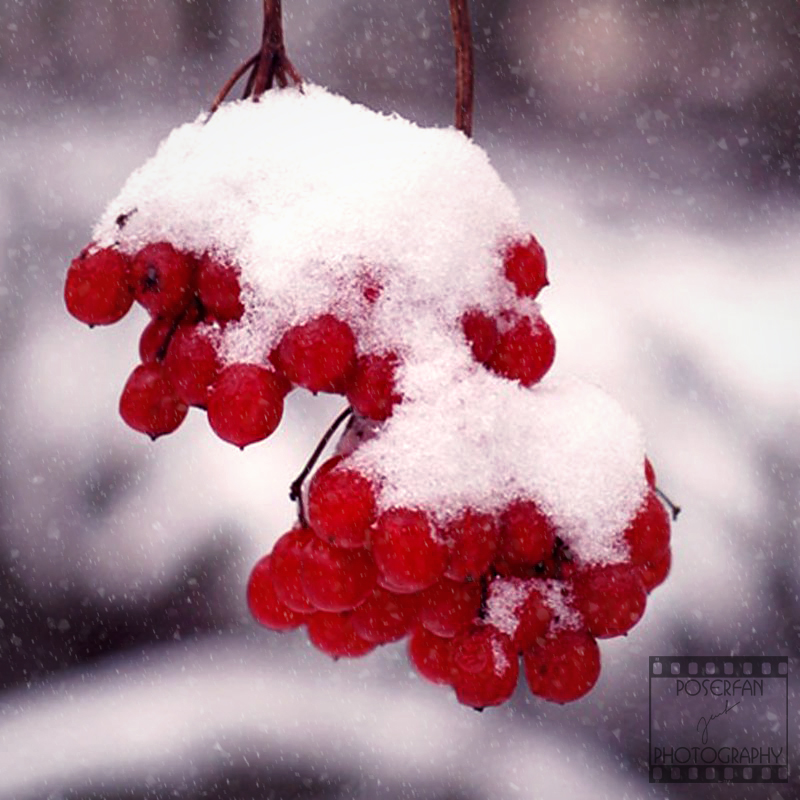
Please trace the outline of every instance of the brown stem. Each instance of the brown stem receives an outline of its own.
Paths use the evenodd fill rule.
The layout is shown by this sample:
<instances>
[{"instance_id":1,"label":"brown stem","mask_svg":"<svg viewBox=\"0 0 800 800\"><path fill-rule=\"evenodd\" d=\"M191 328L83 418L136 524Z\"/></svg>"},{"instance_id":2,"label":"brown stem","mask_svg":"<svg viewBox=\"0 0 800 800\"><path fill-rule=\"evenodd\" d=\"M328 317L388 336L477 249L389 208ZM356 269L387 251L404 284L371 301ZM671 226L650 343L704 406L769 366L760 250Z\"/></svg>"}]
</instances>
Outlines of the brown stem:
<instances>
[{"instance_id":1,"label":"brown stem","mask_svg":"<svg viewBox=\"0 0 800 800\"><path fill-rule=\"evenodd\" d=\"M673 521L676 521L682 509L677 505L659 488L655 486L655 491L656 493L668 508L671 514Z\"/></svg>"},{"instance_id":2,"label":"brown stem","mask_svg":"<svg viewBox=\"0 0 800 800\"><path fill-rule=\"evenodd\" d=\"M278 85L283 88L292 82L302 88L302 78L287 56L284 40L282 21L282 0L263 0L263 9L264 17L261 46L258 52L238 67L215 97L209 112L209 118L213 115L239 80L250 70L242 98L252 97L256 100L277 81Z\"/></svg>"},{"instance_id":3,"label":"brown stem","mask_svg":"<svg viewBox=\"0 0 800 800\"><path fill-rule=\"evenodd\" d=\"M249 58L249 59L241 64L231 76L215 97L209 111L210 116L216 111L236 84L247 71L252 68L260 56L260 51Z\"/></svg>"},{"instance_id":4,"label":"brown stem","mask_svg":"<svg viewBox=\"0 0 800 800\"><path fill-rule=\"evenodd\" d=\"M455 126L468 137L472 137L472 125L474 98L474 55L468 4L468 0L449 0L451 21L453 30L456 58L456 81Z\"/></svg>"},{"instance_id":5,"label":"brown stem","mask_svg":"<svg viewBox=\"0 0 800 800\"><path fill-rule=\"evenodd\" d=\"M302 527L307 527L307 522L302 501L302 485L312 470L333 435L343 422L353 414L353 409L349 407L340 413L326 431L318 443L303 469L296 479L291 483L289 496L291 501L296 501L298 505L298 515Z\"/></svg>"},{"instance_id":6,"label":"brown stem","mask_svg":"<svg viewBox=\"0 0 800 800\"><path fill-rule=\"evenodd\" d=\"M288 86L290 80L301 86L303 81L286 54L282 21L282 0L263 0L264 20L262 35L262 43L258 61L253 74L252 89L252 96L256 99L267 90L271 88L276 79L281 88Z\"/></svg>"}]
</instances>

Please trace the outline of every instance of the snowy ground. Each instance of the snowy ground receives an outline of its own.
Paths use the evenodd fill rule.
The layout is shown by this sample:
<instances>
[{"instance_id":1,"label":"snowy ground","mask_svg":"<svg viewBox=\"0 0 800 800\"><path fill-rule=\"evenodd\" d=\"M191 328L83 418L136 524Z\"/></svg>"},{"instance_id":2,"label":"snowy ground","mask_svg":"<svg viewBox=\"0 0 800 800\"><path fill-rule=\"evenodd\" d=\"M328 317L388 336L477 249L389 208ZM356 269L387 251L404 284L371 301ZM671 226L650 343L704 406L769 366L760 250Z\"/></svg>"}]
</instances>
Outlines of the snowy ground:
<instances>
[{"instance_id":1,"label":"snowy ground","mask_svg":"<svg viewBox=\"0 0 800 800\"><path fill-rule=\"evenodd\" d=\"M587 700L569 708L542 707L521 690L507 707L477 715L410 675L401 647L386 649L354 664L331 664L294 635L278 637L256 630L246 617L240 593L249 566L291 522L287 486L341 401L289 403L287 423L268 443L242 454L213 437L200 417L154 446L122 425L116 414L117 395L133 363L142 314L112 329L87 331L65 315L60 294L63 271L107 201L178 118L176 110L149 109L139 116L64 113L46 125L19 123L5 130L0 162L0 388L3 605L0 610L4 686L0 701L0 797L446 797L450 798L716 796L680 786L667 790L647 784L647 656L659 654L797 654L797 521L800 376L800 268L800 209L788 207L766 215L751 198L670 178L671 192L618 173L591 172L575 153L539 152L518 131L491 139L490 154L549 253L552 285L541 299L559 344L555 371L579 374L603 385L643 422L660 485L685 508L674 530L672 577L652 598L644 621L625 639L603 644L604 669L599 686ZM94 642L124 629L117 647Z\"/></svg>"}]
</instances>

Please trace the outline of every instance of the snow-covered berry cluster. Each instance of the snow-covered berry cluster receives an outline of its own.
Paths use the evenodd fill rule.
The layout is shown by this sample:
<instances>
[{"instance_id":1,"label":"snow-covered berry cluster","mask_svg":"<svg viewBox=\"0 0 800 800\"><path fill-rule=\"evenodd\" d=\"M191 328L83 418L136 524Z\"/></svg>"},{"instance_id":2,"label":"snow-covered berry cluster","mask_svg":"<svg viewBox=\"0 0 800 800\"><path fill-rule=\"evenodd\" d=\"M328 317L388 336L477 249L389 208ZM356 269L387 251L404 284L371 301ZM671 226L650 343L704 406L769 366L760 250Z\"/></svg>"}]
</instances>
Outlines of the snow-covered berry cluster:
<instances>
[{"instance_id":1,"label":"snow-covered berry cluster","mask_svg":"<svg viewBox=\"0 0 800 800\"><path fill-rule=\"evenodd\" d=\"M664 580L669 569L669 519L655 494L655 480L637 424L600 390L573 378L547 376L555 358L555 339L536 301L548 281L544 250L521 225L516 204L481 150L456 131L423 129L397 117L382 116L314 87L267 92L257 103L237 103L173 132L153 158L134 174L103 216L91 244L68 270L65 293L68 310L87 324L115 323L137 302L151 315L140 341L140 361L123 390L119 411L129 425L154 437L176 430L191 406L205 409L217 435L241 448L265 438L279 426L285 396L294 389L342 394L354 412L335 454L318 469L301 499L298 522L254 568L247 588L251 612L260 623L279 632L304 626L312 643L333 657L363 655L379 645L407 638L411 662L424 677L453 687L460 702L477 708L506 702L517 684L520 658L532 693L555 702L573 701L592 689L601 671L596 639L623 635L642 618L648 593Z\"/></svg>"}]
</instances>

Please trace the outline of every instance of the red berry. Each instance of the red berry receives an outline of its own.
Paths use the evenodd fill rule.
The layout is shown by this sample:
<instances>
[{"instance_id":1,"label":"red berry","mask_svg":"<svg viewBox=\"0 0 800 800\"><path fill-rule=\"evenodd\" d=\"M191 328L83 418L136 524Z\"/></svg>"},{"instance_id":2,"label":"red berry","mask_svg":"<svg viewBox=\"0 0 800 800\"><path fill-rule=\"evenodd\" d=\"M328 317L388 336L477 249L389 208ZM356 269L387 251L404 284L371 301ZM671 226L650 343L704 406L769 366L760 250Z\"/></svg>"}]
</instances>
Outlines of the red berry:
<instances>
[{"instance_id":1,"label":"red berry","mask_svg":"<svg viewBox=\"0 0 800 800\"><path fill-rule=\"evenodd\" d=\"M544 699L561 704L574 701L588 693L597 682L600 672L600 653L595 639L585 631L565 630L548 637L544 644L532 648L524 654L524 666L526 678L532 693Z\"/></svg>"},{"instance_id":2,"label":"red berry","mask_svg":"<svg viewBox=\"0 0 800 800\"><path fill-rule=\"evenodd\" d=\"M501 704L510 698L516 686L519 672L518 658L509 637L490 626L479 626L454 639L451 652L453 669L452 683L460 703L480 709Z\"/></svg>"},{"instance_id":3,"label":"red berry","mask_svg":"<svg viewBox=\"0 0 800 800\"><path fill-rule=\"evenodd\" d=\"M447 549L444 544L434 539L433 530L427 515L423 511L398 508L384 512L378 519L372 533L371 547L376 566L389 585L403 592L419 591L433 585L443 574L447 565Z\"/></svg>"},{"instance_id":4,"label":"red berry","mask_svg":"<svg viewBox=\"0 0 800 800\"><path fill-rule=\"evenodd\" d=\"M311 481L308 497L308 516L310 525L319 536L330 543L340 547L362 547L366 544L370 526L375 518L375 498L370 481L355 470L340 467L335 469L319 470Z\"/></svg>"},{"instance_id":5,"label":"red berry","mask_svg":"<svg viewBox=\"0 0 800 800\"><path fill-rule=\"evenodd\" d=\"M449 562L445 575L455 581L477 580L489 567L497 550L499 538L499 527L493 516L468 509L444 527L443 537L451 547Z\"/></svg>"},{"instance_id":6,"label":"red berry","mask_svg":"<svg viewBox=\"0 0 800 800\"><path fill-rule=\"evenodd\" d=\"M309 601L302 583L300 574L303 548L313 536L313 532L307 529L297 528L280 537L275 544L272 551L271 568L275 593L282 602L291 609L300 613L310 613L316 610L315 606Z\"/></svg>"},{"instance_id":7,"label":"red berry","mask_svg":"<svg viewBox=\"0 0 800 800\"><path fill-rule=\"evenodd\" d=\"M506 250L504 254L504 269L505 277L515 285L517 294L522 297L535 298L544 287L548 285L546 259L544 251L539 242L531 235L526 242L514 242Z\"/></svg>"},{"instance_id":8,"label":"red berry","mask_svg":"<svg viewBox=\"0 0 800 800\"><path fill-rule=\"evenodd\" d=\"M370 354L358 358L353 374L348 383L346 395L350 404L359 415L382 422L391 415L394 405L403 399L395 390L394 374L398 361L394 354L380 355Z\"/></svg>"},{"instance_id":9,"label":"red berry","mask_svg":"<svg viewBox=\"0 0 800 800\"><path fill-rule=\"evenodd\" d=\"M315 318L303 325L292 328L285 333L278 346L276 356L278 365L285 376L292 382L314 392L343 392L346 380L355 363L356 340L349 326L330 314Z\"/></svg>"},{"instance_id":10,"label":"red berry","mask_svg":"<svg viewBox=\"0 0 800 800\"><path fill-rule=\"evenodd\" d=\"M391 593L400 595L409 594L414 594L418 593L416 589L408 589L404 587L396 585L379 571L377 575L377 586Z\"/></svg>"},{"instance_id":11,"label":"red berry","mask_svg":"<svg viewBox=\"0 0 800 800\"><path fill-rule=\"evenodd\" d=\"M194 293L194 261L191 255L178 251L170 244L163 242L148 245L141 249L133 260L131 273L135 299L154 317L176 317L190 302Z\"/></svg>"},{"instance_id":12,"label":"red berry","mask_svg":"<svg viewBox=\"0 0 800 800\"><path fill-rule=\"evenodd\" d=\"M103 325L115 323L127 313L133 302L133 292L131 286L130 263L127 257L112 248L106 248L90 254L84 254L73 260L67 272L64 294L67 309L75 318L89 325Z\"/></svg>"},{"instance_id":13,"label":"red berry","mask_svg":"<svg viewBox=\"0 0 800 800\"><path fill-rule=\"evenodd\" d=\"M646 480L648 484L652 489L656 489L656 475L652 464L646 456L644 463L644 469Z\"/></svg>"},{"instance_id":14,"label":"red berry","mask_svg":"<svg viewBox=\"0 0 800 800\"><path fill-rule=\"evenodd\" d=\"M553 577L559 580L564 581L571 580L579 571L580 567L577 561L573 558L569 552L562 549L557 549L555 557L553 560L553 568L551 573L550 569L546 571L547 577Z\"/></svg>"},{"instance_id":15,"label":"red berry","mask_svg":"<svg viewBox=\"0 0 800 800\"><path fill-rule=\"evenodd\" d=\"M574 581L574 602L578 611L582 614L587 631L596 638L609 638L622 635L632 628L641 618L644 612L646 603L646 593L637 568L624 564L608 565L590 567L580 571Z\"/></svg>"},{"instance_id":16,"label":"red berry","mask_svg":"<svg viewBox=\"0 0 800 800\"><path fill-rule=\"evenodd\" d=\"M516 651L523 652L541 643L549 631L553 618L553 613L549 606L545 603L542 594L536 588L532 588L516 613L518 620L517 626L512 637L513 643Z\"/></svg>"},{"instance_id":17,"label":"red berry","mask_svg":"<svg viewBox=\"0 0 800 800\"><path fill-rule=\"evenodd\" d=\"M314 475L314 478L320 477L320 479L328 472L332 470L344 460L345 456L338 454L336 454L321 464L318 468Z\"/></svg>"},{"instance_id":18,"label":"red berry","mask_svg":"<svg viewBox=\"0 0 800 800\"><path fill-rule=\"evenodd\" d=\"M164 363L169 373L177 394L187 404L205 408L207 406L210 387L218 378L221 368L216 347L206 331L192 325L182 325L174 333L169 343Z\"/></svg>"},{"instance_id":19,"label":"red berry","mask_svg":"<svg viewBox=\"0 0 800 800\"><path fill-rule=\"evenodd\" d=\"M267 555L260 559L251 572L247 587L247 601L251 614L261 625L276 631L290 630L299 627L309 616L291 610L278 599L274 589L271 567L271 557Z\"/></svg>"},{"instance_id":20,"label":"red berry","mask_svg":"<svg viewBox=\"0 0 800 800\"><path fill-rule=\"evenodd\" d=\"M408 646L408 652L411 663L424 678L436 684L447 684L451 683L453 671L451 657L452 639L438 637L422 627L418 627L411 635Z\"/></svg>"},{"instance_id":21,"label":"red berry","mask_svg":"<svg viewBox=\"0 0 800 800\"><path fill-rule=\"evenodd\" d=\"M341 657L359 657L367 654L376 647L375 643L364 640L355 630L348 614L331 613L320 611L311 616L308 620L307 628L310 641L318 649L335 659Z\"/></svg>"},{"instance_id":22,"label":"red berry","mask_svg":"<svg viewBox=\"0 0 800 800\"><path fill-rule=\"evenodd\" d=\"M368 552L364 550L349 550L332 546L313 535L303 549L301 565L301 578L308 600L317 608L324 611L338 612L352 610L366 600L376 586L376 570Z\"/></svg>"},{"instance_id":23,"label":"red berry","mask_svg":"<svg viewBox=\"0 0 800 800\"><path fill-rule=\"evenodd\" d=\"M465 313L462 318L462 327L466 338L472 350L475 360L482 364L488 364L496 348L499 337L499 332L496 320L479 309L475 309Z\"/></svg>"},{"instance_id":24,"label":"red berry","mask_svg":"<svg viewBox=\"0 0 800 800\"><path fill-rule=\"evenodd\" d=\"M556 529L550 519L531 501L517 500L505 509L500 518L500 541L497 553L498 562L504 567L512 571L522 568L529 568L541 562L547 561L553 554L556 542Z\"/></svg>"},{"instance_id":25,"label":"red berry","mask_svg":"<svg viewBox=\"0 0 800 800\"><path fill-rule=\"evenodd\" d=\"M513 322L510 328L500 333L496 348L489 362L490 369L507 379L518 380L524 386L528 387L538 382L549 370L555 358L555 337L544 319L540 316L532 320L528 317L522 317Z\"/></svg>"},{"instance_id":26,"label":"red berry","mask_svg":"<svg viewBox=\"0 0 800 800\"><path fill-rule=\"evenodd\" d=\"M632 563L640 566L658 561L669 547L670 533L670 525L669 516L653 490L649 490L644 502L634 518L629 524L624 533L624 537L630 550L630 559Z\"/></svg>"},{"instance_id":27,"label":"red berry","mask_svg":"<svg viewBox=\"0 0 800 800\"><path fill-rule=\"evenodd\" d=\"M268 369L254 364L233 364L223 369L209 393L208 404L208 417L210 425L219 437L242 448L267 437L278 427L283 411L284 384L277 375Z\"/></svg>"},{"instance_id":28,"label":"red berry","mask_svg":"<svg viewBox=\"0 0 800 800\"><path fill-rule=\"evenodd\" d=\"M220 322L239 320L245 311L240 298L241 290L239 279L239 270L235 267L219 262L209 255L204 253L199 263L198 272L198 295L204 308L209 315Z\"/></svg>"},{"instance_id":29,"label":"red berry","mask_svg":"<svg viewBox=\"0 0 800 800\"><path fill-rule=\"evenodd\" d=\"M131 428L149 435L154 439L162 435L174 432L187 415L187 405L179 399L164 367L156 362L137 366L127 380L120 399L119 410L123 419Z\"/></svg>"},{"instance_id":30,"label":"red berry","mask_svg":"<svg viewBox=\"0 0 800 800\"><path fill-rule=\"evenodd\" d=\"M421 624L429 631L438 636L448 638L458 635L470 627L479 614L482 597L480 584L476 581L468 583L458 583L445 578L422 593L419 617Z\"/></svg>"},{"instance_id":31,"label":"red berry","mask_svg":"<svg viewBox=\"0 0 800 800\"><path fill-rule=\"evenodd\" d=\"M669 548L656 560L645 564L639 567L641 579L645 589L648 593L652 591L666 580L670 570L671 564L671 552Z\"/></svg>"},{"instance_id":32,"label":"red berry","mask_svg":"<svg viewBox=\"0 0 800 800\"><path fill-rule=\"evenodd\" d=\"M362 638L377 644L382 644L399 640L407 634L415 624L419 613L421 597L417 594L397 595L377 586L371 596L351 613L351 620L354 628Z\"/></svg>"},{"instance_id":33,"label":"red berry","mask_svg":"<svg viewBox=\"0 0 800 800\"><path fill-rule=\"evenodd\" d=\"M150 321L144 329L139 340L139 353L142 363L162 362L166 355L167 347L175 326L175 322L169 319L161 318L155 318Z\"/></svg>"}]
</instances>

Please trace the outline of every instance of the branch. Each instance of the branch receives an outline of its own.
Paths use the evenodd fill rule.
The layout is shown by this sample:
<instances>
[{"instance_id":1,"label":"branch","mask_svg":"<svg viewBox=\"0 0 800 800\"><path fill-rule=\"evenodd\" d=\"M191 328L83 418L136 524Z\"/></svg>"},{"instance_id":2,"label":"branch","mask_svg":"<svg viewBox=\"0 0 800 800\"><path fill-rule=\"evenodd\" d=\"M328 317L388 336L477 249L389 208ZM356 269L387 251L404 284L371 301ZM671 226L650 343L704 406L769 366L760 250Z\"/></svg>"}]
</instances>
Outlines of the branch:
<instances>
[{"instance_id":1,"label":"branch","mask_svg":"<svg viewBox=\"0 0 800 800\"><path fill-rule=\"evenodd\" d=\"M213 102L209 110L209 116L217 110L238 81L239 81L246 71L254 66L260 55L260 51L252 56L238 67L218 93Z\"/></svg>"},{"instance_id":2,"label":"branch","mask_svg":"<svg viewBox=\"0 0 800 800\"><path fill-rule=\"evenodd\" d=\"M288 58L285 47L282 20L282 0L263 0L264 18L261 49L258 62L253 74L252 89L252 96L256 99L267 90L271 88L275 79L282 89L289 84L290 80L297 84L302 86L302 79Z\"/></svg>"},{"instance_id":3,"label":"branch","mask_svg":"<svg viewBox=\"0 0 800 800\"><path fill-rule=\"evenodd\" d=\"M302 527L307 527L307 523L302 502L302 485L312 470L333 435L343 422L354 413L350 406L339 414L324 434L298 477L291 483L289 496L290 500L298 502L298 515Z\"/></svg>"},{"instance_id":4,"label":"branch","mask_svg":"<svg viewBox=\"0 0 800 800\"><path fill-rule=\"evenodd\" d=\"M263 0L263 21L261 46L258 52L238 67L216 96L209 111L209 118L213 115L239 80L250 70L242 98L252 97L256 100L277 81L278 85L283 88L292 82L302 88L302 78L289 59L285 47L282 20L282 0Z\"/></svg>"},{"instance_id":5,"label":"branch","mask_svg":"<svg viewBox=\"0 0 800 800\"><path fill-rule=\"evenodd\" d=\"M454 39L456 58L456 80L455 125L460 130L468 137L472 137L472 125L474 98L474 55L468 4L468 0L449 0L451 21Z\"/></svg>"}]
</instances>

